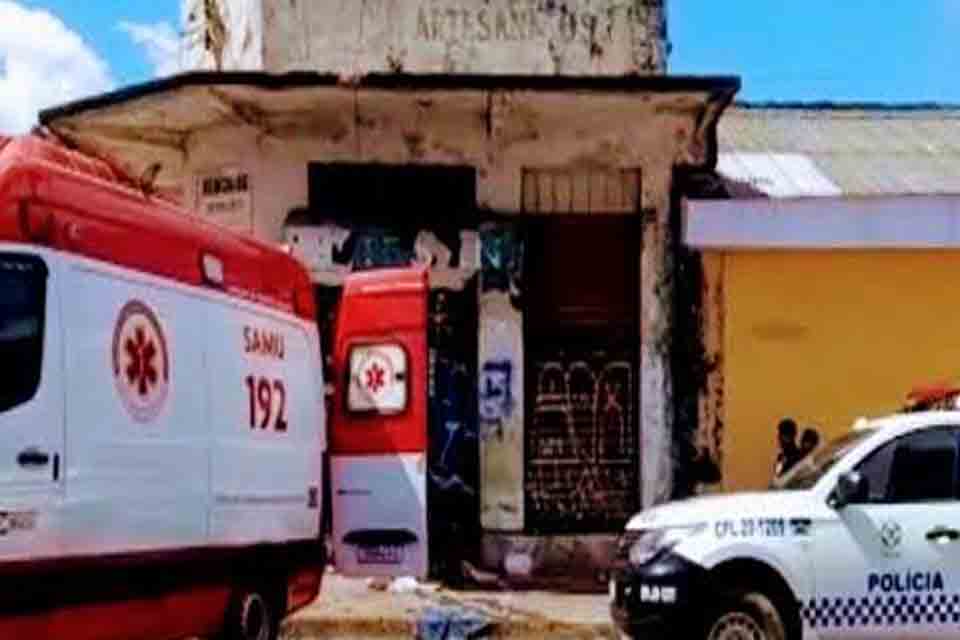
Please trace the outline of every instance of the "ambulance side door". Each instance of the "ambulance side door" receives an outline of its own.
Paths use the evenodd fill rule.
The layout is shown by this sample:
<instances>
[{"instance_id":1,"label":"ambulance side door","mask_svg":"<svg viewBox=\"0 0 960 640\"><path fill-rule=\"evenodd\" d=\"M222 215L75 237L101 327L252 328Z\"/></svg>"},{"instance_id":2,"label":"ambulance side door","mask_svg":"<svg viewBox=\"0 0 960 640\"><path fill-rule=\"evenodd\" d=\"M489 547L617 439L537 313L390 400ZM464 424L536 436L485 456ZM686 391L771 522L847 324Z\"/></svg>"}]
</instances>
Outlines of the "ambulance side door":
<instances>
[{"instance_id":1,"label":"ambulance side door","mask_svg":"<svg viewBox=\"0 0 960 640\"><path fill-rule=\"evenodd\" d=\"M62 296L64 309L71 313L64 332L66 420L66 448L63 552L69 556L193 548L207 540L210 442L207 397L203 386L206 303L184 286L104 263L78 258L64 259Z\"/></svg>"},{"instance_id":2,"label":"ambulance side door","mask_svg":"<svg viewBox=\"0 0 960 640\"><path fill-rule=\"evenodd\" d=\"M363 278L348 280L340 306L335 340L334 369L338 378L329 438L334 562L342 574L357 576L427 576L428 570L426 500L427 441L426 426L427 397L426 354L427 287L425 274L390 285Z\"/></svg>"},{"instance_id":3,"label":"ambulance side door","mask_svg":"<svg viewBox=\"0 0 960 640\"><path fill-rule=\"evenodd\" d=\"M839 509L834 524L816 528L813 546L817 596L804 615L823 639L903 639L954 638L960 628L960 506L957 481L960 434L954 427L933 427L919 430L879 446L854 469L867 479L867 497Z\"/></svg>"},{"instance_id":4,"label":"ambulance side door","mask_svg":"<svg viewBox=\"0 0 960 640\"><path fill-rule=\"evenodd\" d=\"M19 560L53 556L59 552L60 523L59 508L62 500L64 435L62 331L55 265L43 257L0 248L0 403L0 560Z\"/></svg>"}]
</instances>

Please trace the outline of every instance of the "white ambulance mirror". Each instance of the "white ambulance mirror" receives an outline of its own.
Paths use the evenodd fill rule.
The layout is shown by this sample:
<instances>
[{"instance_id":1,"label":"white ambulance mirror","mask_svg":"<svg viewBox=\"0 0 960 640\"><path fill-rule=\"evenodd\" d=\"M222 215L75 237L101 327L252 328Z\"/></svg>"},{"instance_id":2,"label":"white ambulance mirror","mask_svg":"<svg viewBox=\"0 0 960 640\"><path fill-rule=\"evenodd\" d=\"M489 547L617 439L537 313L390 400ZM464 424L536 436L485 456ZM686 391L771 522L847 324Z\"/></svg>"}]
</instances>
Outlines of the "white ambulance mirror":
<instances>
[{"instance_id":1,"label":"white ambulance mirror","mask_svg":"<svg viewBox=\"0 0 960 640\"><path fill-rule=\"evenodd\" d=\"M840 475L837 481L837 484L830 497L830 503L833 508L839 510L852 503L864 501L868 494L868 480L858 472L854 471L849 471Z\"/></svg>"}]
</instances>

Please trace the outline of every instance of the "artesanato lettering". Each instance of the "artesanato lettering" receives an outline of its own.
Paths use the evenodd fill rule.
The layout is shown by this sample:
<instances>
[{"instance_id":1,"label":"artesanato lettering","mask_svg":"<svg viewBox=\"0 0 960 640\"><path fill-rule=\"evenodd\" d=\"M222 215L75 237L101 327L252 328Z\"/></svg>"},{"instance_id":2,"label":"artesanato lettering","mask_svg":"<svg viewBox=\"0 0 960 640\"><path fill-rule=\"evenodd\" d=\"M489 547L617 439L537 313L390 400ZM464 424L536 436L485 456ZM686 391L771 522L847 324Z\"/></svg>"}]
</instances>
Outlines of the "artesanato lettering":
<instances>
[{"instance_id":1,"label":"artesanato lettering","mask_svg":"<svg viewBox=\"0 0 960 640\"><path fill-rule=\"evenodd\" d=\"M555 37L568 42L580 39L606 44L612 40L616 22L625 19L632 22L638 21L638 12L627 4L623 6L613 2L606 8L595 6L593 10L579 11L572 9L554 10L546 9L536 0L512 0L479 7L460 6L455 2L444 2L433 0L419 7L417 15L416 39L435 42L448 40L482 42L530 41Z\"/></svg>"},{"instance_id":2,"label":"artesanato lettering","mask_svg":"<svg viewBox=\"0 0 960 640\"><path fill-rule=\"evenodd\" d=\"M943 591L944 587L943 575L939 572L915 572L908 571L900 573L870 573L867 579L867 588L868 592L880 591L901 593Z\"/></svg>"}]
</instances>

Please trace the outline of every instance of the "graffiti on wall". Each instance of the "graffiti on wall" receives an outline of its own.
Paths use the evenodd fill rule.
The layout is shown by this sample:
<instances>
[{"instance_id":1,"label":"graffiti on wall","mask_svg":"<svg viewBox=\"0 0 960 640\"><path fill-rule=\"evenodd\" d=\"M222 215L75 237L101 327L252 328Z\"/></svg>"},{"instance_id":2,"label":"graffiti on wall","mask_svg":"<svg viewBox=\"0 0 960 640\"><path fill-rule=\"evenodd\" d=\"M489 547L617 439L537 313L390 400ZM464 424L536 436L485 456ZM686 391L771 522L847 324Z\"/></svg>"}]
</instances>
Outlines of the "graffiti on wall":
<instances>
[{"instance_id":1,"label":"graffiti on wall","mask_svg":"<svg viewBox=\"0 0 960 640\"><path fill-rule=\"evenodd\" d=\"M481 249L479 355L478 402L480 423L481 521L486 530L519 531L524 528L523 470L523 426L524 418L523 324L521 308L523 246L520 235L513 224L492 223L480 228Z\"/></svg>"},{"instance_id":2,"label":"graffiti on wall","mask_svg":"<svg viewBox=\"0 0 960 640\"><path fill-rule=\"evenodd\" d=\"M429 351L428 470L428 515L431 539L439 540L459 539L460 545L431 554L434 576L457 576L462 570L460 562L479 541L479 466L476 374L477 294L475 280L463 290L435 289L431 291L429 305L430 316L428 342Z\"/></svg>"},{"instance_id":3,"label":"graffiti on wall","mask_svg":"<svg viewBox=\"0 0 960 640\"><path fill-rule=\"evenodd\" d=\"M390 229L375 227L348 228L329 222L318 224L304 223L292 214L285 226L285 241L294 255L307 265L318 282L329 285L340 285L347 273L374 268L420 265L429 267L431 287L462 290L479 269L479 239L476 231L468 230L453 231Z\"/></svg>"},{"instance_id":4,"label":"graffiti on wall","mask_svg":"<svg viewBox=\"0 0 960 640\"><path fill-rule=\"evenodd\" d=\"M475 413L475 340L476 332L475 307L471 302L473 291L457 292L439 290L431 293L430 308L430 374L429 379L431 456L430 473L432 480L438 490L460 492L468 496L477 495L477 433Z\"/></svg>"},{"instance_id":5,"label":"graffiti on wall","mask_svg":"<svg viewBox=\"0 0 960 640\"><path fill-rule=\"evenodd\" d=\"M522 287L523 243L519 232L515 227L497 224L498 225L485 225L480 231L480 248L482 273L481 292L495 291L509 294L514 302L519 299Z\"/></svg>"},{"instance_id":6,"label":"graffiti on wall","mask_svg":"<svg viewBox=\"0 0 960 640\"><path fill-rule=\"evenodd\" d=\"M485 433L484 437L496 436L502 437L502 423L513 414L513 401L512 384L513 366L511 360L506 360L493 360L485 362L480 373L479 396L479 403L480 417L484 424L499 431L498 433Z\"/></svg>"},{"instance_id":7,"label":"graffiti on wall","mask_svg":"<svg viewBox=\"0 0 960 640\"><path fill-rule=\"evenodd\" d=\"M539 531L557 533L615 530L637 509L637 463L639 451L632 398L634 393L634 367L626 350L597 348L560 353L544 348L543 353L532 356L534 389L531 423L526 437L527 455L526 485L528 526Z\"/></svg>"}]
</instances>

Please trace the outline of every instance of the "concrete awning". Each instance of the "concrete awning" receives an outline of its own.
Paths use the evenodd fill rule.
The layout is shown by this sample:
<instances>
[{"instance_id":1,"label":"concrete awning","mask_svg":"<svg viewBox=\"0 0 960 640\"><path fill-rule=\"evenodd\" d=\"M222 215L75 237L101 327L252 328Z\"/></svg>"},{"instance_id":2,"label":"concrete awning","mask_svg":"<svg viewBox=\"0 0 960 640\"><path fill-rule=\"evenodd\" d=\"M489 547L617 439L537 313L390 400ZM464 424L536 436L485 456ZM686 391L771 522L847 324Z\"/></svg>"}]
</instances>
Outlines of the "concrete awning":
<instances>
[{"instance_id":1,"label":"concrete awning","mask_svg":"<svg viewBox=\"0 0 960 640\"><path fill-rule=\"evenodd\" d=\"M413 162L424 155L424 145L442 148L451 162L470 163L473 158L494 158L523 149L523 155L563 160L560 150L569 140L602 139L610 144L596 145L606 157L581 158L586 163L631 165L653 152L672 153L674 164L706 168L716 163L716 125L720 114L740 88L739 78L642 76L598 78L542 76L372 75L347 81L337 76L306 73L280 75L242 72L191 72L42 111L40 123L80 150L114 159L134 176L159 167L158 188L177 189L196 134L222 127L250 128L259 136L293 146L309 141L312 154L328 149L330 157L360 161ZM631 130L649 126L651 117L667 118L677 150L665 150L651 137L649 146ZM388 122L403 133L385 144L378 123ZM548 126L556 134L540 135ZM480 135L464 135L469 128Z\"/></svg>"}]
</instances>

